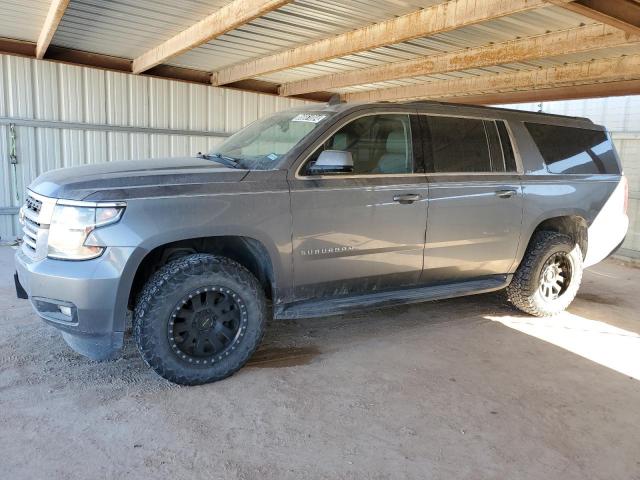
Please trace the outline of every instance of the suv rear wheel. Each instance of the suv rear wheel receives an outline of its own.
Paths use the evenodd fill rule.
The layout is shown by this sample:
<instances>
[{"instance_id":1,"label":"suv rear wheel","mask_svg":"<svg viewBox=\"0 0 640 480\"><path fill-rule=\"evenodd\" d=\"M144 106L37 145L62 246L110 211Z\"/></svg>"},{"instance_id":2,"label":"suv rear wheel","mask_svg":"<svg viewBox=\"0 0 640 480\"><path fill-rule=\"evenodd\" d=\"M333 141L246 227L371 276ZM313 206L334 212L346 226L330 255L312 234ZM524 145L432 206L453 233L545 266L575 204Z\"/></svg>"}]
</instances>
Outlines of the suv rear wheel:
<instances>
[{"instance_id":1,"label":"suv rear wheel","mask_svg":"<svg viewBox=\"0 0 640 480\"><path fill-rule=\"evenodd\" d=\"M257 279L244 267L228 258L205 254L195 254L178 259L167 264L154 274L145 285L138 299L134 314L134 337L139 350L145 362L161 376L175 383L191 385L207 383L223 379L233 374L247 362L261 341L265 329L267 307L264 293Z\"/></svg>"},{"instance_id":2,"label":"suv rear wheel","mask_svg":"<svg viewBox=\"0 0 640 480\"><path fill-rule=\"evenodd\" d=\"M508 299L516 307L526 313L541 317L550 316L565 310L571 303L575 297L582 279L583 259L581 249L569 236L551 231L540 231L535 234L530 243L524 257L507 290Z\"/></svg>"}]
</instances>

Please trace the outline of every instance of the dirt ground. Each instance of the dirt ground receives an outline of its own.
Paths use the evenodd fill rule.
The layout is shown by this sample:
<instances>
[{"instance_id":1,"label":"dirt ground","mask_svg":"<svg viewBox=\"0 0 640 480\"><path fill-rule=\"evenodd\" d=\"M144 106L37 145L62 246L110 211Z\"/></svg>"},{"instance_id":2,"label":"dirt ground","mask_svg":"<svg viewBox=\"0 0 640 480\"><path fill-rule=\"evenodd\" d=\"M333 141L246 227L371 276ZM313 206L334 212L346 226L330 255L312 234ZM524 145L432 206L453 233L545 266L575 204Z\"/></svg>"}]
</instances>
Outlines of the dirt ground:
<instances>
[{"instance_id":1,"label":"dirt ground","mask_svg":"<svg viewBox=\"0 0 640 480\"><path fill-rule=\"evenodd\" d=\"M493 294L365 313L355 316L272 323L263 346L249 365L226 381L199 387L172 386L145 367L129 338L122 359L99 364L71 352L56 331L40 322L26 301L14 298L12 249L2 246L0 254L0 427L0 477L8 479L170 478L175 479L504 479L640 479L640 271L610 260L590 270L571 312L544 321L518 314Z\"/></svg>"}]
</instances>

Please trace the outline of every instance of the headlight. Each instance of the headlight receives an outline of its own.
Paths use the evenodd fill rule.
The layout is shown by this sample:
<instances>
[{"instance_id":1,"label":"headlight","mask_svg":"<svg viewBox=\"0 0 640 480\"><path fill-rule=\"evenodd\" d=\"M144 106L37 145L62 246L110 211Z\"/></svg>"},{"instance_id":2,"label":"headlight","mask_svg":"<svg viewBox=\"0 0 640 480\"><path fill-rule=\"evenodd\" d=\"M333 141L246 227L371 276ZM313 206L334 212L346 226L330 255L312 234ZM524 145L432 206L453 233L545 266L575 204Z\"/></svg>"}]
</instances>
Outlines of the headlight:
<instances>
[{"instance_id":1,"label":"headlight","mask_svg":"<svg viewBox=\"0 0 640 480\"><path fill-rule=\"evenodd\" d=\"M54 209L48 237L48 257L57 259L74 260L85 260L95 258L102 254L104 247L98 246L86 246L85 242L89 234L96 228L117 222L124 211L124 207L89 207L58 204Z\"/></svg>"}]
</instances>

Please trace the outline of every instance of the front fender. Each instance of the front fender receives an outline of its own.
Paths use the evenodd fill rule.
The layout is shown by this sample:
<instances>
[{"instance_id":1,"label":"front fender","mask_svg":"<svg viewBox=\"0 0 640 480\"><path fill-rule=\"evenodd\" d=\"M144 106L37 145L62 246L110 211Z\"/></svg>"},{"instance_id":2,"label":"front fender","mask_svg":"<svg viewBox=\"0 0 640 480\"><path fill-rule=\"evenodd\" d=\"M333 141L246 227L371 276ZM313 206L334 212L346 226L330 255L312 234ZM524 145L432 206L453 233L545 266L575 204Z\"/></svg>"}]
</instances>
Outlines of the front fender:
<instances>
[{"instance_id":1,"label":"front fender","mask_svg":"<svg viewBox=\"0 0 640 480\"><path fill-rule=\"evenodd\" d=\"M121 221L116 224L96 229L87 240L96 245L134 247L134 251L123 269L117 308L125 314L130 291L137 269L147 254L156 248L173 242L197 238L223 236L238 236L252 239L260 243L268 253L273 270L274 280L279 290L288 292L291 281L291 217L289 211L289 191L273 191L254 194L221 195L186 197L175 197L129 200Z\"/></svg>"}]
</instances>

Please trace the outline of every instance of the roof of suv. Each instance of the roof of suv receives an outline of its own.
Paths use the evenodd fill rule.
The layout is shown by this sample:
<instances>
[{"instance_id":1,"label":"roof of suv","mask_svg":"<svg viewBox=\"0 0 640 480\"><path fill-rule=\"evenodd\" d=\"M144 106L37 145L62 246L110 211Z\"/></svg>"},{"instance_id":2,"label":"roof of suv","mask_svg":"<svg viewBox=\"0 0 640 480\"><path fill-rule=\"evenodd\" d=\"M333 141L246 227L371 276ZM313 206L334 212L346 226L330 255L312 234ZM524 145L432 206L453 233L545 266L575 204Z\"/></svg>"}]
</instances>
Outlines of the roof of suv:
<instances>
[{"instance_id":1,"label":"roof of suv","mask_svg":"<svg viewBox=\"0 0 640 480\"><path fill-rule=\"evenodd\" d=\"M569 116L546 113L536 112L498 107L492 107L457 103L453 103L434 101L408 101L404 102L388 102L366 103L347 103L331 102L324 104L316 104L304 106L304 110L325 111L340 113L357 108L395 105L425 107L431 106L454 107L460 109L470 109L503 113L509 113L510 116L522 117L522 120L527 120L532 121L533 118L539 118L542 124L545 120L549 120L554 124L553 120L568 121L582 127L593 128L594 124L590 118Z\"/></svg>"},{"instance_id":2,"label":"roof of suv","mask_svg":"<svg viewBox=\"0 0 640 480\"><path fill-rule=\"evenodd\" d=\"M406 102L400 102L405 105L439 105L463 107L470 107L492 111L504 111L531 115L532 114L543 117L560 118L592 122L589 118L563 115L540 112L534 112L525 110L513 109L501 107L493 107L469 104L465 104L433 101L410 101Z\"/></svg>"}]
</instances>

